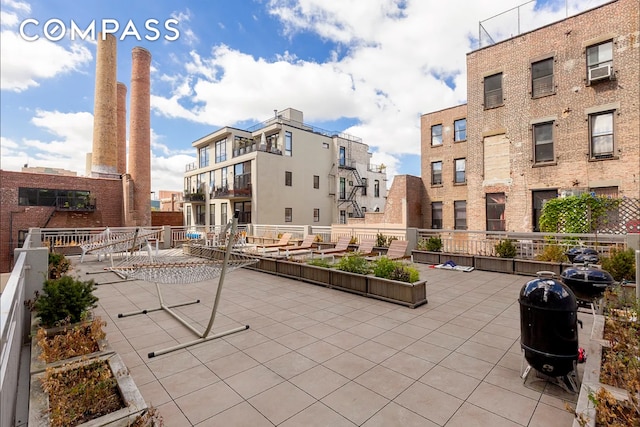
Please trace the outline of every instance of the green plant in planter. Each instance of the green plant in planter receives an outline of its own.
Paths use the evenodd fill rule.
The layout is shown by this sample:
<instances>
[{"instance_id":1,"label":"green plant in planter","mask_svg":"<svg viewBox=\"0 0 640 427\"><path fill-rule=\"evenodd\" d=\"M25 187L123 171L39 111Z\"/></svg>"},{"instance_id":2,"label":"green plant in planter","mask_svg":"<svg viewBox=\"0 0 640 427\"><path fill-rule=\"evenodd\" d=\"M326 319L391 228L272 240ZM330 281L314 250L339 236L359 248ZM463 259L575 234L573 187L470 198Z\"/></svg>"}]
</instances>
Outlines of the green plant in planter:
<instances>
[{"instance_id":1,"label":"green plant in planter","mask_svg":"<svg viewBox=\"0 0 640 427\"><path fill-rule=\"evenodd\" d=\"M376 237L376 247L388 247L393 240L397 240L397 238L390 236L386 236L381 233L378 233Z\"/></svg>"},{"instance_id":2,"label":"green plant in planter","mask_svg":"<svg viewBox=\"0 0 640 427\"><path fill-rule=\"evenodd\" d=\"M58 278L67 273L70 268L70 264L69 260L64 256L66 255L53 252L49 252L48 259L48 275L49 279L54 279Z\"/></svg>"},{"instance_id":3,"label":"green plant in planter","mask_svg":"<svg viewBox=\"0 0 640 427\"><path fill-rule=\"evenodd\" d=\"M371 269L369 263L362 255L356 254L350 254L341 258L339 262L334 266L339 270L360 274L369 274Z\"/></svg>"},{"instance_id":4,"label":"green plant in planter","mask_svg":"<svg viewBox=\"0 0 640 427\"><path fill-rule=\"evenodd\" d=\"M331 268L331 264L327 259L321 258L312 258L314 259L310 259L306 260L307 264L319 267L327 268Z\"/></svg>"},{"instance_id":5,"label":"green plant in planter","mask_svg":"<svg viewBox=\"0 0 640 427\"><path fill-rule=\"evenodd\" d=\"M382 257L376 261L373 271L374 275L378 277L412 283L419 280L419 271L415 268L398 261L391 260L385 257Z\"/></svg>"},{"instance_id":6,"label":"green plant in planter","mask_svg":"<svg viewBox=\"0 0 640 427\"><path fill-rule=\"evenodd\" d=\"M536 256L536 260L540 261L555 262L564 262L568 261L568 259L563 248L561 246L552 244L544 247L543 252Z\"/></svg>"},{"instance_id":7,"label":"green plant in planter","mask_svg":"<svg viewBox=\"0 0 640 427\"><path fill-rule=\"evenodd\" d=\"M603 258L601 261L602 268L610 273L616 281L626 280L631 281L635 281L635 272L636 268L635 263L635 254L633 249L630 248L626 250L622 250L612 249L609 257Z\"/></svg>"},{"instance_id":8,"label":"green plant in planter","mask_svg":"<svg viewBox=\"0 0 640 427\"><path fill-rule=\"evenodd\" d=\"M507 239L501 241L495 245L495 249L498 256L502 258L515 258L517 251L515 246L511 240Z\"/></svg>"},{"instance_id":9,"label":"green plant in planter","mask_svg":"<svg viewBox=\"0 0 640 427\"><path fill-rule=\"evenodd\" d=\"M443 246L442 239L438 236L431 236L427 239L421 239L418 243L418 249L423 250L435 252L440 252Z\"/></svg>"},{"instance_id":10,"label":"green plant in planter","mask_svg":"<svg viewBox=\"0 0 640 427\"><path fill-rule=\"evenodd\" d=\"M91 308L95 308L98 298L92 293L96 288L93 280L87 281L78 280L70 276L63 276L57 279L49 279L44 282L42 294L37 293L33 306L44 327L52 327L61 322L76 323L81 321L86 315Z\"/></svg>"}]
</instances>

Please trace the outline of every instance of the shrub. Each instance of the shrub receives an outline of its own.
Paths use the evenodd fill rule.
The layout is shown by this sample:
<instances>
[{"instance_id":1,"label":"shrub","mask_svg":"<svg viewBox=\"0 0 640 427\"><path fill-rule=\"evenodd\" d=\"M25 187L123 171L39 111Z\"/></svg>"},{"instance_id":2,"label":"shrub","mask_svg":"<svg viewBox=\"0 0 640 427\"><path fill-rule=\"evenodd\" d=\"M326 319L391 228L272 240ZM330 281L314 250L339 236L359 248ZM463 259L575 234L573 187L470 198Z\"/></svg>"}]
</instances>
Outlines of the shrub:
<instances>
[{"instance_id":1,"label":"shrub","mask_svg":"<svg viewBox=\"0 0 640 427\"><path fill-rule=\"evenodd\" d=\"M307 264L320 267L329 268L331 267L331 263L326 259L320 258L312 258L314 259L309 259L307 260Z\"/></svg>"},{"instance_id":2,"label":"shrub","mask_svg":"<svg viewBox=\"0 0 640 427\"><path fill-rule=\"evenodd\" d=\"M98 298L92 293L95 289L94 280L86 281L77 280L70 276L63 276L57 279L51 279L44 281L43 294L36 294L36 298L32 306L45 327L50 327L65 321L71 323L76 323L81 321L86 315L91 308L95 308Z\"/></svg>"},{"instance_id":3,"label":"shrub","mask_svg":"<svg viewBox=\"0 0 640 427\"><path fill-rule=\"evenodd\" d=\"M412 283L419 280L419 271L415 268L398 261L391 260L385 257L382 257L376 261L373 271L374 275L378 277Z\"/></svg>"},{"instance_id":4,"label":"shrub","mask_svg":"<svg viewBox=\"0 0 640 427\"><path fill-rule=\"evenodd\" d=\"M353 245L357 244L358 240L356 236L352 236L350 239L349 245Z\"/></svg>"},{"instance_id":5,"label":"shrub","mask_svg":"<svg viewBox=\"0 0 640 427\"><path fill-rule=\"evenodd\" d=\"M323 241L323 239L321 235L316 235L314 239L314 242L318 243L322 243Z\"/></svg>"},{"instance_id":6,"label":"shrub","mask_svg":"<svg viewBox=\"0 0 640 427\"><path fill-rule=\"evenodd\" d=\"M350 254L343 257L340 260L336 265L336 268L340 270L360 274L369 274L370 268L368 261L362 256L356 253Z\"/></svg>"},{"instance_id":7,"label":"shrub","mask_svg":"<svg viewBox=\"0 0 640 427\"><path fill-rule=\"evenodd\" d=\"M70 267L70 263L63 253L61 254L53 252L49 252L48 259L48 279L54 279L58 278L67 273Z\"/></svg>"},{"instance_id":8,"label":"shrub","mask_svg":"<svg viewBox=\"0 0 640 427\"><path fill-rule=\"evenodd\" d=\"M516 248L512 241L507 239L501 241L495 245L495 249L498 256L502 258L514 258L516 255Z\"/></svg>"},{"instance_id":9,"label":"shrub","mask_svg":"<svg viewBox=\"0 0 640 427\"><path fill-rule=\"evenodd\" d=\"M635 281L635 254L632 248L625 250L619 250L615 248L611 250L610 256L602 259L601 264L603 269L609 272L616 281L626 280L631 281Z\"/></svg>"},{"instance_id":10,"label":"shrub","mask_svg":"<svg viewBox=\"0 0 640 427\"><path fill-rule=\"evenodd\" d=\"M390 236L386 236L379 232L376 236L376 247L388 247L392 241L397 239L397 238Z\"/></svg>"},{"instance_id":11,"label":"shrub","mask_svg":"<svg viewBox=\"0 0 640 427\"><path fill-rule=\"evenodd\" d=\"M428 240L422 239L418 242L418 249L423 250L437 252L441 252L443 246L442 239L438 236L432 236L427 239Z\"/></svg>"},{"instance_id":12,"label":"shrub","mask_svg":"<svg viewBox=\"0 0 640 427\"><path fill-rule=\"evenodd\" d=\"M564 262L568 261L568 259L563 248L558 245L546 245L542 253L536 256L536 260L540 261L557 262Z\"/></svg>"}]
</instances>

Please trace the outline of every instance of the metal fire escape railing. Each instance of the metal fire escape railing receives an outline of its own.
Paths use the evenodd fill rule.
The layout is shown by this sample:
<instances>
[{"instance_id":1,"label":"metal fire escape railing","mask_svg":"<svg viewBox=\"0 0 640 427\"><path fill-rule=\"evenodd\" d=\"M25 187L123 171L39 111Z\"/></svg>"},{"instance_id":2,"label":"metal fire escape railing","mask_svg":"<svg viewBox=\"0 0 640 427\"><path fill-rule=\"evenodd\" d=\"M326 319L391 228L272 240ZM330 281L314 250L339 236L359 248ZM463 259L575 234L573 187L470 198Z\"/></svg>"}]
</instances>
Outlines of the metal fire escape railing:
<instances>
[{"instance_id":1,"label":"metal fire escape railing","mask_svg":"<svg viewBox=\"0 0 640 427\"><path fill-rule=\"evenodd\" d=\"M353 208L353 216L357 218L363 218L364 214L356 199L356 195L359 190L365 187L365 184L358 171L356 167L351 165L351 148L349 143L348 146L348 152L346 158L345 164L340 166L341 169L348 170L353 177L354 181L354 184L348 196L344 199L339 200L339 206L345 203L351 204Z\"/></svg>"}]
</instances>

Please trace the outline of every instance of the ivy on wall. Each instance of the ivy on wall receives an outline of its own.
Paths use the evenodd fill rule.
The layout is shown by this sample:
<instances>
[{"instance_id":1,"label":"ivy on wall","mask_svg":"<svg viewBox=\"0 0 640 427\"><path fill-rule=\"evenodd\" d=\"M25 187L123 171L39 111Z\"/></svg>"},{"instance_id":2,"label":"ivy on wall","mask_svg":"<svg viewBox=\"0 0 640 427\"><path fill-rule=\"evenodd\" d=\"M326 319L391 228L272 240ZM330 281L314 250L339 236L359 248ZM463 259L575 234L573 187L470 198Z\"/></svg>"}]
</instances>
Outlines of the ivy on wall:
<instances>
[{"instance_id":1,"label":"ivy on wall","mask_svg":"<svg viewBox=\"0 0 640 427\"><path fill-rule=\"evenodd\" d=\"M620 204L621 200L598 196L594 196L587 193L584 194L552 199L545 202L540 219L540 228L542 232L565 233L591 233L596 231L609 222L611 213L614 213Z\"/></svg>"}]
</instances>

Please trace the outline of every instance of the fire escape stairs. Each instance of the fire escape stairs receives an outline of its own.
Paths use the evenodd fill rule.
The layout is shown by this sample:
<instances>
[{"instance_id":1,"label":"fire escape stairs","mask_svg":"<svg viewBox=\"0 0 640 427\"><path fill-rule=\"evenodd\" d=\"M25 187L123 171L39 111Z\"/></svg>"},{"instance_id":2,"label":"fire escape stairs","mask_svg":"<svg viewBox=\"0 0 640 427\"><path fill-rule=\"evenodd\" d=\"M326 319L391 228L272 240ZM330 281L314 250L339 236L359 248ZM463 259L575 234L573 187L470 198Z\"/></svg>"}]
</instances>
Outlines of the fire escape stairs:
<instances>
[{"instance_id":1,"label":"fire escape stairs","mask_svg":"<svg viewBox=\"0 0 640 427\"><path fill-rule=\"evenodd\" d=\"M353 176L354 180L354 184L347 198L340 203L350 203L353 208L353 216L356 218L363 218L364 214L356 199L356 195L359 189L365 188L365 184L359 173L355 167L348 167L344 169L350 170Z\"/></svg>"}]
</instances>

